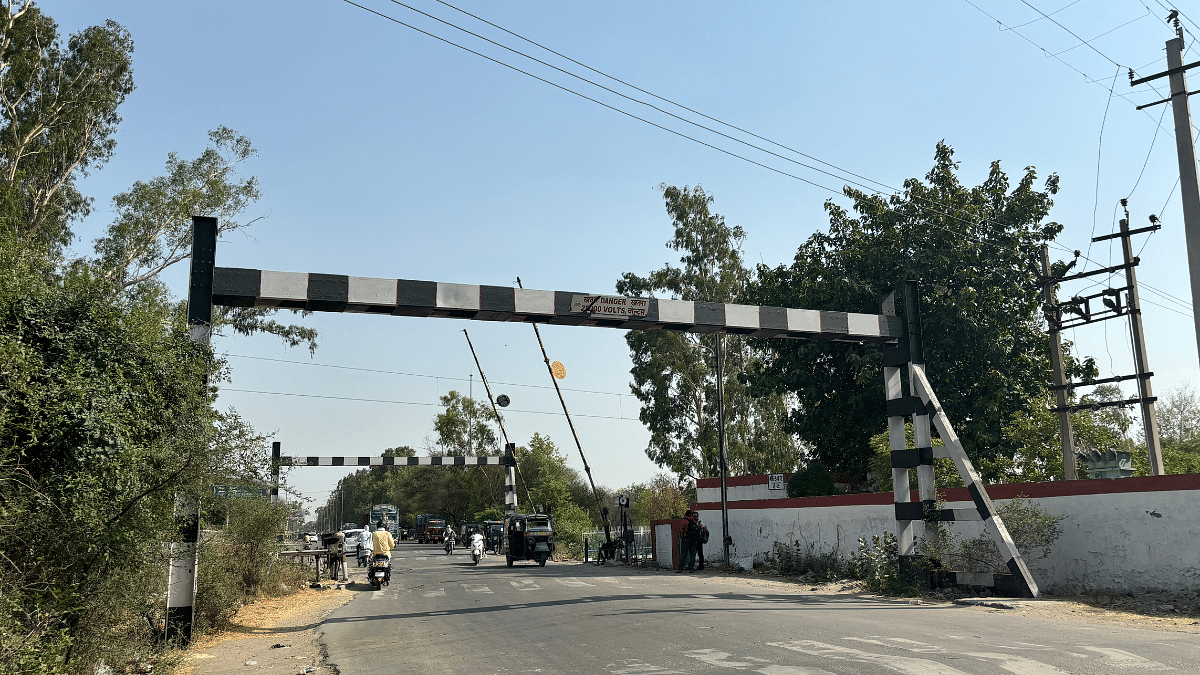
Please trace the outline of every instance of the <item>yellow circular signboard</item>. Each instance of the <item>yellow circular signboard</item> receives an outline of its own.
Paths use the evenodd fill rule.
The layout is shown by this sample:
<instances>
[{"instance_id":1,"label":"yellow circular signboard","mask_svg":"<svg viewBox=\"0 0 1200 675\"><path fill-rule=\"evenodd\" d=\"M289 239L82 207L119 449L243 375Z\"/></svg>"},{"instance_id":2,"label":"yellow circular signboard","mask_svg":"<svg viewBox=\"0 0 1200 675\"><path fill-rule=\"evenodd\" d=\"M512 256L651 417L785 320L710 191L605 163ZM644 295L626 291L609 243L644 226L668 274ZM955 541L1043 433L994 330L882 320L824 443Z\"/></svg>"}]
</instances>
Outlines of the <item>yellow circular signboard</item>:
<instances>
[{"instance_id":1,"label":"yellow circular signboard","mask_svg":"<svg viewBox=\"0 0 1200 675\"><path fill-rule=\"evenodd\" d=\"M551 365L551 371L554 377L558 379L565 379L566 375L566 370L564 365L558 361L554 361Z\"/></svg>"}]
</instances>

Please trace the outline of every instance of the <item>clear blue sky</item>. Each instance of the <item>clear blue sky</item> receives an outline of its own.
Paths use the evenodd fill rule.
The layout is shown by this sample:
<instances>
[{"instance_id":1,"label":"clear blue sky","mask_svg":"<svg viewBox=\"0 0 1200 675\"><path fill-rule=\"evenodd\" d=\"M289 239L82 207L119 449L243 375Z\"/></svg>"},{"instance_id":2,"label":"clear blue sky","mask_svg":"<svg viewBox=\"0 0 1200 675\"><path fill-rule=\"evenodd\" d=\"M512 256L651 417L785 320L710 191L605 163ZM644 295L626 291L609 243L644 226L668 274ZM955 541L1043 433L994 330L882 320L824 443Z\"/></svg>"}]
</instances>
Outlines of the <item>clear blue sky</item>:
<instances>
[{"instance_id":1,"label":"clear blue sky","mask_svg":"<svg viewBox=\"0 0 1200 675\"><path fill-rule=\"evenodd\" d=\"M609 293L622 271L645 273L679 257L663 247L671 232L656 185L701 185L716 197L715 210L746 230L745 259L774 265L790 262L799 244L827 223L822 204L841 195L732 157L591 102L339 0L181 3L155 0L47 0L41 4L66 34L111 18L128 28L134 37L136 90L123 106L116 156L81 185L95 200L95 212L77 227L76 251L86 252L111 219L109 200L134 182L160 174L168 151L192 158L204 147L207 131L223 124L251 137L261 153L245 170L261 179L264 196L245 216L266 218L218 246L219 266L505 285L519 276L531 288ZM939 139L955 147L965 183L978 184L995 159L1015 178L1029 165L1063 179L1052 217L1066 226L1060 244L1087 252L1094 267L1116 263L1120 247L1088 244L1089 236L1114 230L1117 199L1130 196L1135 227L1158 213L1165 227L1144 242L1140 280L1184 304L1144 289L1146 331L1157 393L1195 381L1198 369L1170 113L1157 125L1164 106L1137 113L1133 106L1163 98L1143 85L1131 94L1124 66L1149 74L1165 69L1164 42L1173 36L1158 0L937 0L923 3L515 2L459 0L456 6L627 82L889 186L928 172ZM511 396L510 433L523 444L535 431L550 435L577 468L581 466L529 326L357 315L314 315L304 321L322 332L316 357L267 337L221 336L214 346L232 357L233 381L219 397L297 455L368 455L397 444L422 448L431 437L438 393L467 389L475 368L461 330L468 329L495 391ZM597 481L615 488L648 479L657 469L642 452L648 438L628 390L630 360L622 332L549 326L542 331L552 358L567 364L567 397ZM837 191L846 183L688 125L472 37L388 0L361 0L360 4L689 136ZM1107 375L1133 372L1127 330L1115 320L1070 335ZM416 8L592 79L599 77L432 0L410 0ZM306 495L321 501L341 474L327 469L300 469L289 479ZM228 392L228 388L407 402L411 405ZM411 374L386 374L266 361L262 358ZM185 269L168 275L182 295ZM637 99L646 95L607 82Z\"/></svg>"}]
</instances>

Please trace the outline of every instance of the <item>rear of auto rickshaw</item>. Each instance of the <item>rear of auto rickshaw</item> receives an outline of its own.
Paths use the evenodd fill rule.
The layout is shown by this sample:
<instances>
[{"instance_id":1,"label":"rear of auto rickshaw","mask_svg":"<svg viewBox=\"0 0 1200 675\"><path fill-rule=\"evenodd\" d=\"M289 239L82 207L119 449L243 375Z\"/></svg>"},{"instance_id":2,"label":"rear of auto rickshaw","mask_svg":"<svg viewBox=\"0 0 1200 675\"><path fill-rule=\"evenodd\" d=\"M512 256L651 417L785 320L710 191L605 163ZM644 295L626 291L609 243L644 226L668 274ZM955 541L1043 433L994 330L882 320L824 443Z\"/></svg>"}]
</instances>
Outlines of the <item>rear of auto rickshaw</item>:
<instances>
[{"instance_id":1,"label":"rear of auto rickshaw","mask_svg":"<svg viewBox=\"0 0 1200 675\"><path fill-rule=\"evenodd\" d=\"M505 531L504 552L508 566L512 566L514 561L533 560L540 566L544 566L555 550L555 539L550 516L543 514L519 514L505 519Z\"/></svg>"}]
</instances>

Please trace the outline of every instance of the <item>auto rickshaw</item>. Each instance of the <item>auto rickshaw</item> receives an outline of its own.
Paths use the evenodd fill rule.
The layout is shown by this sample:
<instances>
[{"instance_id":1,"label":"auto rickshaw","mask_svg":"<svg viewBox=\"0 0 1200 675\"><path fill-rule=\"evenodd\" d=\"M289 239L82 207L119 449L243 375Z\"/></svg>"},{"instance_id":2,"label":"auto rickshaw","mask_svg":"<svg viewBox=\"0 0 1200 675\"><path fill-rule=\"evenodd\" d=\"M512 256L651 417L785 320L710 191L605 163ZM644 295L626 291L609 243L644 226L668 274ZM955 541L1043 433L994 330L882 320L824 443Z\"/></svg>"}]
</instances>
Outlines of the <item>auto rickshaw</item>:
<instances>
[{"instance_id":1,"label":"auto rickshaw","mask_svg":"<svg viewBox=\"0 0 1200 675\"><path fill-rule=\"evenodd\" d=\"M504 521L498 521L488 520L483 523L485 529L484 533L486 538L486 548L496 554L500 554L502 550L505 530Z\"/></svg>"},{"instance_id":2,"label":"auto rickshaw","mask_svg":"<svg viewBox=\"0 0 1200 675\"><path fill-rule=\"evenodd\" d=\"M507 534L504 543L504 549L507 565L511 567L516 560L535 560L539 566L544 566L555 550L554 534L550 516L543 514L519 514L505 519L505 530Z\"/></svg>"}]
</instances>

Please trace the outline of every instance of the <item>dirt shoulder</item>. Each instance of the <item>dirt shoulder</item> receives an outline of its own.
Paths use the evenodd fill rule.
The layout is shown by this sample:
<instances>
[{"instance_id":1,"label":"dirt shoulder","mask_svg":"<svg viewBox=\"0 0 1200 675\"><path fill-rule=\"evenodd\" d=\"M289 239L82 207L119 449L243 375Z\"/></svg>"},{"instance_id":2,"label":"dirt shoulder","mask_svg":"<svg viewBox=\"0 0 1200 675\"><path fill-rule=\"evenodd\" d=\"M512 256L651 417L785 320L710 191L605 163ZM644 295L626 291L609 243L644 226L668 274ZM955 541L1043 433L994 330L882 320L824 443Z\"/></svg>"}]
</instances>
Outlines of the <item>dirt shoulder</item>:
<instances>
[{"instance_id":1,"label":"dirt shoulder","mask_svg":"<svg viewBox=\"0 0 1200 675\"><path fill-rule=\"evenodd\" d=\"M185 653L183 666L177 671L178 675L224 675L230 673L269 673L281 675L334 675L333 671L322 666L322 656L317 629L325 616L351 599L354 593L330 585L323 590L305 588L291 595L275 598L265 598L239 609L230 631L202 637Z\"/></svg>"}]
</instances>

